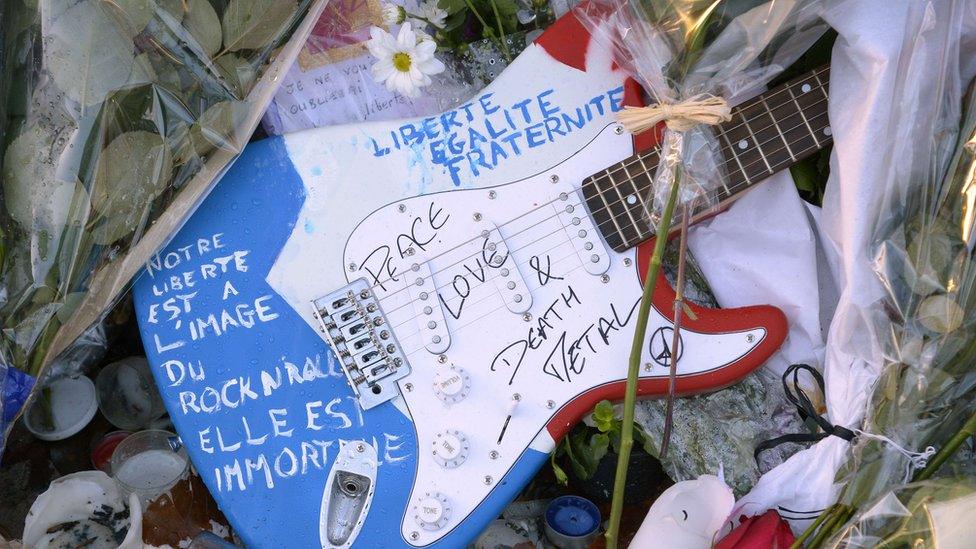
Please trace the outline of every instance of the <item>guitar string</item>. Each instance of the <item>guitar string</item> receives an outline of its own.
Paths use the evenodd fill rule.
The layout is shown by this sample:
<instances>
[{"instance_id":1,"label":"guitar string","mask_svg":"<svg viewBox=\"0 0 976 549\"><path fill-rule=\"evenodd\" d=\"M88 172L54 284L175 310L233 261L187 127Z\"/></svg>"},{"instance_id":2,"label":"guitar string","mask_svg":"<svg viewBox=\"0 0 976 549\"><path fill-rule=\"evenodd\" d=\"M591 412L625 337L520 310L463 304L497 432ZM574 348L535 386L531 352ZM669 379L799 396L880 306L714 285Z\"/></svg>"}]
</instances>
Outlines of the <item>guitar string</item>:
<instances>
[{"instance_id":1,"label":"guitar string","mask_svg":"<svg viewBox=\"0 0 976 549\"><path fill-rule=\"evenodd\" d=\"M553 266L560 264L575 257L579 264L563 273L567 274L585 266L578 257L574 250L554 260L550 263ZM487 293L479 299L470 301L465 301L464 306L469 311L475 309L477 305L496 298L498 294L492 293ZM416 323L416 317L410 317L403 321L390 327L395 336L397 330L401 327L411 323ZM406 338L402 339L398 338L399 341L408 341L423 336L422 330L418 327L417 331L408 333ZM539 284L533 287L534 282L530 283L527 279L525 283L526 288L530 293L539 289L546 284ZM508 306L504 301L501 306L493 307L486 312L489 314ZM479 281L472 289L485 285L490 280L494 280L499 277L488 278L483 282ZM569 239L565 239L555 245L557 247L570 242ZM457 301L458 297L451 297L445 303L452 303ZM461 321L460 318L455 318L455 321ZM448 330L453 334L456 330ZM426 342L421 347L426 348Z\"/></svg>"},{"instance_id":2,"label":"guitar string","mask_svg":"<svg viewBox=\"0 0 976 549\"><path fill-rule=\"evenodd\" d=\"M465 319L464 323L449 330L452 335L456 335L462 330L471 326L479 322L488 316L498 311L507 307L507 305L503 304L488 310L476 317L471 319ZM419 329L409 334L403 339L398 339L402 347L406 347L405 342L411 342L418 338L422 338L424 334ZM426 344L421 340L420 346L408 351L404 351L404 355L409 357L420 351L426 351ZM577 265L561 273L561 276L565 277L584 267L584 262L577 260L579 265ZM546 285L534 282L530 284L527 281L526 286L529 291L534 293ZM472 304L472 309L477 305L496 297L496 295L490 293ZM576 253L570 253L552 264L556 265L574 257ZM396 328L393 328L394 336Z\"/></svg>"},{"instance_id":3,"label":"guitar string","mask_svg":"<svg viewBox=\"0 0 976 549\"><path fill-rule=\"evenodd\" d=\"M471 290L487 284L490 281L494 281L501 277L501 275L489 276L492 272L487 269L499 270L504 268L510 270L514 268L520 275L524 267L530 266L531 258L518 264L514 258L514 253L523 250L543 241L556 234L562 232L566 229L560 223L560 227L514 250L510 250L507 255L513 258L514 267L509 266L504 263L497 266L485 265L484 271L486 273L484 281L479 279L473 285L469 283L468 288ZM566 238L554 243L549 244L547 250L553 250L571 241L567 234ZM385 315L389 318L393 312L396 312L408 305L412 305L419 300L411 297L409 302L398 306ZM457 292L455 295L443 301L445 305L450 305L459 299L463 299ZM565 256L558 258L556 262L562 261L568 257L579 256L574 247L570 253ZM437 298L438 290L444 289L447 285L440 287L435 287L433 291L434 295L429 297ZM413 320L412 318L393 326L393 330Z\"/></svg>"},{"instance_id":4,"label":"guitar string","mask_svg":"<svg viewBox=\"0 0 976 549\"><path fill-rule=\"evenodd\" d=\"M508 236L505 240L511 241L519 235L560 215L558 211L556 213L523 228ZM484 250L480 250L459 259L447 266L432 272L429 277L433 278L436 275L448 270L460 263L476 256ZM561 229L570 230L560 224L560 228L515 249L509 249L508 253L512 254L532 245L540 240L548 237ZM377 299L380 303L387 301L395 295L407 290L406 285L385 295ZM413 300L397 306L390 310L387 315L391 314L399 309L412 304ZM436 258L442 257L461 246L457 246L451 249L425 261L429 261ZM809 151L818 149L819 145L815 144L800 151L801 155ZM538 210L539 208L534 209L506 223L507 224L525 216ZM743 166L742 168L754 166L763 160L760 159ZM750 187L752 184L740 185L734 186L735 189ZM827 114L823 113L807 120L810 122ZM440 290L446 287L446 284L441 286L435 286L434 291ZM803 125L801 124L785 131L791 131ZM771 152L777 153L785 149L785 147ZM607 223L606 221L595 226L601 227ZM650 184L640 190L647 190L651 186ZM486 283L484 281L476 283L476 286ZM408 275L410 271L405 271L402 276ZM768 140L770 142L779 138L775 137ZM468 241L469 243L479 237L476 237ZM582 206L582 201L577 204ZM383 282L389 282L391 279ZM779 169L779 162L777 166Z\"/></svg>"},{"instance_id":5,"label":"guitar string","mask_svg":"<svg viewBox=\"0 0 976 549\"><path fill-rule=\"evenodd\" d=\"M507 240L510 241L519 235L559 215L558 211L556 214L549 216L510 235ZM455 265L476 256L481 251L475 251L477 252L464 257L445 267L431 273L431 277L450 269ZM510 249L509 254L514 253L534 244L536 242L549 236L554 233L548 233L520 247L514 249ZM378 299L381 303L406 289L406 286L390 293ZM801 155L813 149L814 150L819 146L815 144L811 147L809 147L800 152ZM390 313L410 304L412 302L407 302L406 304L400 305L391 310ZM435 287L435 291L445 288L446 286ZM753 165L759 162L758 159L757 161L749 164L749 166ZM563 228L561 223L559 228ZM479 282L479 285L483 283L485 282ZM776 167L780 167L778 163ZM751 185L746 185L747 187Z\"/></svg>"},{"instance_id":6,"label":"guitar string","mask_svg":"<svg viewBox=\"0 0 976 549\"><path fill-rule=\"evenodd\" d=\"M476 320L467 323L448 331L455 333L461 329L468 326L472 323L485 317L507 306L503 301L502 305L495 308L478 317ZM526 245L509 252L511 254L542 241L558 231L558 228L557 230L533 241ZM475 284L470 286L471 290L480 286L487 284L487 281L497 279L499 275L490 278L486 277L485 281L480 281ZM409 340L415 337L420 337L423 335L418 328L418 331L409 335L405 340ZM410 322L415 322L415 319L412 318L395 326L391 329L393 330ZM580 265L563 274L568 274L583 267L584 263L580 260ZM489 295L475 303L479 303L496 295L490 292ZM571 240L568 238L557 243L552 247L561 245ZM802 154L813 148L817 147L815 144L813 147L809 147L800 152ZM426 348L426 344L419 348L410 352L412 354L418 350ZM452 297L447 302L453 302L456 298ZM526 281L526 287L529 288L529 283ZM541 288L542 285L538 285L535 289ZM396 310L402 308L402 306L393 309ZM573 253L566 257L578 254ZM561 261L566 258L562 258L556 262ZM521 265L525 265L525 262L518 264ZM412 303L412 301L407 303L408 305Z\"/></svg>"},{"instance_id":7,"label":"guitar string","mask_svg":"<svg viewBox=\"0 0 976 549\"><path fill-rule=\"evenodd\" d=\"M775 123L753 132L761 132L773 127L776 123L771 111L781 108L816 90L821 91L827 89L829 82L820 82L819 77L830 71L828 66L812 71L808 76L786 85L782 88L766 95L759 95L734 108L732 113L733 119L737 113L743 121L728 127L719 124L717 133L724 135L748 125L748 120L741 114L748 110L754 108L764 101L768 104L769 100L787 93L791 96L774 107L766 109ZM648 151L642 151L609 168L615 168L611 173L618 173L621 169L635 165L655 154L656 147ZM817 80L817 84L811 86L810 92L801 92L798 96L791 93L794 88L809 84L808 80ZM821 103L822 99L804 108L809 109ZM797 101L796 106L803 110ZM626 162L636 158L634 162Z\"/></svg>"},{"instance_id":8,"label":"guitar string","mask_svg":"<svg viewBox=\"0 0 976 549\"><path fill-rule=\"evenodd\" d=\"M768 100L776 96L781 95L785 92L790 91L795 84L790 84L781 89L774 92L765 97L760 96L747 106L737 110L737 112L751 107L757 105L760 99ZM553 203L561 198L557 197L526 212L499 225L495 225L499 229L506 226L535 211ZM449 249L442 252L436 256L427 259L428 262L453 251L476 240L479 236L476 235L468 240L460 243ZM651 154L653 154L653 150L643 157L639 154L630 157L623 162L637 157L637 160L625 165L631 166L635 165ZM369 289L374 289L378 287L385 289L384 284L393 280L392 275L390 277L382 281L378 281L371 285ZM797 84L815 77L830 69L827 67L814 72L813 74L795 83ZM588 184L593 184L589 181L584 181L583 184L577 187L569 187L568 191L580 191ZM816 106L826 100L826 92L825 94L825 98L806 107L808 109ZM760 132L764 131L775 126L776 123L774 118L773 124L758 130L753 130ZM760 147L776 139L771 137L770 139L761 143L757 143L755 147ZM827 83L818 83L816 87L822 90L827 87ZM747 121L731 128L730 129L748 125ZM785 101L775 108L780 108L789 103L789 101ZM791 131L802 126L803 125L798 125L786 131ZM614 205L620 201L613 201ZM726 165L731 162L726 161ZM778 149L777 152L783 149ZM755 164L755 162L749 164Z\"/></svg>"},{"instance_id":9,"label":"guitar string","mask_svg":"<svg viewBox=\"0 0 976 549\"><path fill-rule=\"evenodd\" d=\"M815 78L819 74L814 74L789 86L785 89L771 95L767 98L760 96L752 101L749 106L737 107L733 115L737 114L745 121L744 112L756 106L764 100L767 104L765 109L773 123L759 129L751 130L755 135L773 128L780 130L777 134L761 142L754 140L755 144L752 148L758 151L761 156L765 156L761 147L775 141L783 141L786 145L786 149L781 148L771 152L776 153L789 149L789 144L785 140L785 133L801 128L806 124L799 124L783 131L780 127L773 112L793 102L799 109L798 114L808 122L819 117L819 114L807 119L803 114L803 110L816 108L828 99L825 92L823 98L805 107L800 107L797 96L791 94L789 99L774 106L770 106L768 99L787 91L807 80ZM657 159L659 146L654 149L637 154L617 164L610 166L601 173L590 175L580 188L584 188L589 184L595 185L596 181L610 182L613 189L619 192L619 187L628 182L633 183L637 178L650 174L657 168L657 164L648 169L643 162L647 158L655 157L652 161ZM728 146L730 157L725 159L724 166L731 165L733 161L739 159L739 155L731 145L732 141L728 135L733 130L748 125L747 121L728 128L719 127L719 131L716 132L716 138L724 138ZM620 200L607 201L601 188L596 187L597 192L603 201L607 203L606 207L596 209L595 211L604 211L609 210L611 205L622 204L624 201L622 195ZM640 164L638 176L630 176L628 168ZM625 176L621 182L614 181L613 175L621 172L622 170ZM756 164L758 160L742 166L740 171L747 180L748 175L743 168ZM818 84L817 88L822 91L826 88L826 84ZM723 188L713 190L717 195ZM637 193L649 187L641 187ZM637 158L637 161L627 162L633 158ZM653 183L653 174L649 178ZM643 236L638 232L638 238ZM812 93L813 89L805 93ZM645 213L649 213L644 207ZM625 195L634 194L629 192ZM624 234L619 235L626 238ZM793 144L797 144L798 139ZM719 147L723 149L727 147Z\"/></svg>"}]
</instances>

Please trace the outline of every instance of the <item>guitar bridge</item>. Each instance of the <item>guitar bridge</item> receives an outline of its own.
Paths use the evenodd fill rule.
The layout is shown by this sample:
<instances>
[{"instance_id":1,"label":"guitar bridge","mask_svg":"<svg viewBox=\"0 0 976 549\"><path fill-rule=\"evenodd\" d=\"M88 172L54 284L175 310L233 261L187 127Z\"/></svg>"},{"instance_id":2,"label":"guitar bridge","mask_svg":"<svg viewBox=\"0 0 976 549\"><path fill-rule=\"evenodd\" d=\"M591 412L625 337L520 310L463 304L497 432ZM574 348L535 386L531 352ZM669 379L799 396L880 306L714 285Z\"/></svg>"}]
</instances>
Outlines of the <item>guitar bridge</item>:
<instances>
[{"instance_id":1,"label":"guitar bridge","mask_svg":"<svg viewBox=\"0 0 976 549\"><path fill-rule=\"evenodd\" d=\"M362 408L367 410L400 395L396 382L410 373L410 368L402 349L397 341L376 297L365 278L360 278L343 287L313 301L314 313L320 324L320 329L339 361L341 367Z\"/></svg>"}]
</instances>

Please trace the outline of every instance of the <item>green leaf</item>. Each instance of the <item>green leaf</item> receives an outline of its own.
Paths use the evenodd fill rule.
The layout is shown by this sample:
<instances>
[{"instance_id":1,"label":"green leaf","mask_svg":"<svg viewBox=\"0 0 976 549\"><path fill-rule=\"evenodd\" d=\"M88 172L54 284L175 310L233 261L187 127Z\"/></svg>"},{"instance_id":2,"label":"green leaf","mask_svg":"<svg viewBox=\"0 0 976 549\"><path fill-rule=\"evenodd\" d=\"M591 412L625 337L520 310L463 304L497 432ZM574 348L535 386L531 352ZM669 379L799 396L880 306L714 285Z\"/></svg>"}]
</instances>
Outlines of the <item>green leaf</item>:
<instances>
[{"instance_id":1,"label":"green leaf","mask_svg":"<svg viewBox=\"0 0 976 549\"><path fill-rule=\"evenodd\" d=\"M506 33L516 32L518 24L517 14L519 7L515 0L490 0L496 3L503 26ZM498 24L496 21L493 26ZM488 12L493 14L493 11Z\"/></svg>"},{"instance_id":2,"label":"green leaf","mask_svg":"<svg viewBox=\"0 0 976 549\"><path fill-rule=\"evenodd\" d=\"M816 182L817 176L815 167L808 161L804 161L790 166L790 171L796 187L801 191L812 192L816 190Z\"/></svg>"},{"instance_id":3,"label":"green leaf","mask_svg":"<svg viewBox=\"0 0 976 549\"><path fill-rule=\"evenodd\" d=\"M256 72L253 66L245 59L234 54L225 54L217 59L216 63L221 73L227 81L230 91L232 91L236 97L243 99L251 87L255 79Z\"/></svg>"},{"instance_id":4,"label":"green leaf","mask_svg":"<svg viewBox=\"0 0 976 549\"><path fill-rule=\"evenodd\" d=\"M64 297L63 302L56 314L62 324L67 323L70 318L87 293L83 291L81 292L74 292L69 294Z\"/></svg>"},{"instance_id":5,"label":"green leaf","mask_svg":"<svg viewBox=\"0 0 976 549\"><path fill-rule=\"evenodd\" d=\"M132 42L116 25L109 14L96 2L84 1L69 8L45 27L44 66L52 75L56 83L72 99L79 102L83 107L100 103L108 92L125 85L129 77L134 59Z\"/></svg>"},{"instance_id":6,"label":"green leaf","mask_svg":"<svg viewBox=\"0 0 976 549\"><path fill-rule=\"evenodd\" d=\"M608 400L603 400L598 403L594 409L593 414L594 423L601 432L606 432L612 429L613 423L615 419L613 406Z\"/></svg>"},{"instance_id":7,"label":"green leaf","mask_svg":"<svg viewBox=\"0 0 976 549\"><path fill-rule=\"evenodd\" d=\"M181 23L186 15L186 8L189 7L185 5L183 0L155 0L158 7L173 17L177 23Z\"/></svg>"},{"instance_id":8,"label":"green leaf","mask_svg":"<svg viewBox=\"0 0 976 549\"><path fill-rule=\"evenodd\" d=\"M564 486L568 486L568 476L564 470L555 462L556 454L554 451L550 456L550 463L557 481L559 483Z\"/></svg>"},{"instance_id":9,"label":"green leaf","mask_svg":"<svg viewBox=\"0 0 976 549\"><path fill-rule=\"evenodd\" d=\"M602 434L593 434L590 439L591 453L591 457L593 461L593 473L595 470L600 461L607 455L610 441L610 437L608 435L600 433Z\"/></svg>"},{"instance_id":10,"label":"green leaf","mask_svg":"<svg viewBox=\"0 0 976 549\"><path fill-rule=\"evenodd\" d=\"M285 30L297 8L297 4L292 0L231 0L222 18L224 49L233 52L244 49L253 50L262 48L268 45Z\"/></svg>"},{"instance_id":11,"label":"green leaf","mask_svg":"<svg viewBox=\"0 0 976 549\"><path fill-rule=\"evenodd\" d=\"M445 26L440 33L448 34L462 26L467 19L469 12L462 10L450 14L445 20ZM444 41L438 40L439 44ZM459 51L454 53L460 53Z\"/></svg>"},{"instance_id":12,"label":"green leaf","mask_svg":"<svg viewBox=\"0 0 976 549\"><path fill-rule=\"evenodd\" d=\"M234 152L239 150L240 146L234 137L235 129L240 126L247 111L246 104L239 101L228 100L216 104L207 109L200 118L190 129L190 136L194 149L198 155L202 156L215 147Z\"/></svg>"},{"instance_id":13,"label":"green leaf","mask_svg":"<svg viewBox=\"0 0 976 549\"><path fill-rule=\"evenodd\" d=\"M150 83L156 81L157 75L153 67L148 53L142 53L135 58L132 68L132 73L129 79L129 83L134 84Z\"/></svg>"},{"instance_id":14,"label":"green leaf","mask_svg":"<svg viewBox=\"0 0 976 549\"><path fill-rule=\"evenodd\" d=\"M460 12L465 12L468 8L465 0L438 0L438 7L446 11L450 16Z\"/></svg>"},{"instance_id":15,"label":"green leaf","mask_svg":"<svg viewBox=\"0 0 976 549\"><path fill-rule=\"evenodd\" d=\"M100 244L109 244L125 236L140 227L148 213L153 199L164 190L172 171L172 154L162 137L154 133L143 131L132 131L118 136L100 154L97 162L95 178L91 191L92 209L104 218L94 231L95 240Z\"/></svg>"},{"instance_id":16,"label":"green leaf","mask_svg":"<svg viewBox=\"0 0 976 549\"><path fill-rule=\"evenodd\" d=\"M183 25L192 37L200 46L207 55L213 57L221 47L221 35L220 20L208 0L188 0L188 10L183 19Z\"/></svg>"},{"instance_id":17,"label":"green leaf","mask_svg":"<svg viewBox=\"0 0 976 549\"><path fill-rule=\"evenodd\" d=\"M66 221L77 186L76 181L65 181L56 177L59 151L55 147L55 135L40 126L30 126L9 145L4 155L3 174L4 203L11 217L24 228L31 231L46 231L54 235L60 233Z\"/></svg>"},{"instance_id":18,"label":"green leaf","mask_svg":"<svg viewBox=\"0 0 976 549\"><path fill-rule=\"evenodd\" d=\"M127 31L130 37L134 37L143 31L154 15L154 7L149 0L103 0L103 5L111 9L113 15L115 15L121 27Z\"/></svg>"},{"instance_id":19,"label":"green leaf","mask_svg":"<svg viewBox=\"0 0 976 549\"><path fill-rule=\"evenodd\" d=\"M182 85L179 73L173 65L162 60L155 64L157 76L156 83L173 93L179 95L182 90Z\"/></svg>"}]
</instances>

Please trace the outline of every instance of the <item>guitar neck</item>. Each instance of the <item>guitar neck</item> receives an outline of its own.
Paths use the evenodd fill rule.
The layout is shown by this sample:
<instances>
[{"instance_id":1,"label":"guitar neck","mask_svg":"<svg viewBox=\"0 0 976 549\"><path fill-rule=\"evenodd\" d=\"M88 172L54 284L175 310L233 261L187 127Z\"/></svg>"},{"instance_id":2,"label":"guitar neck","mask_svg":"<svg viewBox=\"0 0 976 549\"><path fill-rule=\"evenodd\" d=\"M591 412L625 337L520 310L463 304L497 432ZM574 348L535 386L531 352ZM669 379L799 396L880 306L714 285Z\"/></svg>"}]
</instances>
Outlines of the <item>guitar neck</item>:
<instances>
[{"instance_id":1,"label":"guitar neck","mask_svg":"<svg viewBox=\"0 0 976 549\"><path fill-rule=\"evenodd\" d=\"M824 66L801 76L733 108L731 120L716 127L714 131L722 159L721 166L724 172L723 186L713 191L692 213L693 219L699 219L723 207L754 185L769 176L811 155L832 142L827 110L829 66ZM595 222L608 244L616 251L621 252L653 237L657 219L651 207L652 182L658 165L658 153L656 149L638 153L587 178L582 185L583 194Z\"/></svg>"}]
</instances>

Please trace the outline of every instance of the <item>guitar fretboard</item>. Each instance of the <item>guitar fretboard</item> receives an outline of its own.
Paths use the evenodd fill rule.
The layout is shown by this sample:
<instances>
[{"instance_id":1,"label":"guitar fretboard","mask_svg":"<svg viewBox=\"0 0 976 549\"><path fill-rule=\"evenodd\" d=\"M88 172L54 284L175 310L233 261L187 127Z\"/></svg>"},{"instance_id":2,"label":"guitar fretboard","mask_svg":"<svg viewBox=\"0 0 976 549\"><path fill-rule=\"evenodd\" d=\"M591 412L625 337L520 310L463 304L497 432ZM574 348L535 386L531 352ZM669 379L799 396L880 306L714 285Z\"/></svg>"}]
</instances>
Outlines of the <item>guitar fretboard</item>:
<instances>
[{"instance_id":1,"label":"guitar fretboard","mask_svg":"<svg viewBox=\"0 0 976 549\"><path fill-rule=\"evenodd\" d=\"M699 217L769 176L807 157L829 144L832 140L827 111L829 66L825 66L799 77L732 109L732 120L716 127L715 134L722 157L725 184L714 192L692 216ZM658 163L658 149L637 154L586 179L582 186L584 197L596 224L607 242L616 252L624 251L654 236L651 202L652 183Z\"/></svg>"}]
</instances>

